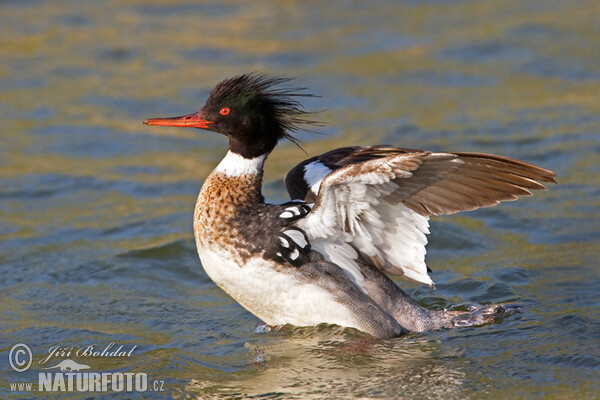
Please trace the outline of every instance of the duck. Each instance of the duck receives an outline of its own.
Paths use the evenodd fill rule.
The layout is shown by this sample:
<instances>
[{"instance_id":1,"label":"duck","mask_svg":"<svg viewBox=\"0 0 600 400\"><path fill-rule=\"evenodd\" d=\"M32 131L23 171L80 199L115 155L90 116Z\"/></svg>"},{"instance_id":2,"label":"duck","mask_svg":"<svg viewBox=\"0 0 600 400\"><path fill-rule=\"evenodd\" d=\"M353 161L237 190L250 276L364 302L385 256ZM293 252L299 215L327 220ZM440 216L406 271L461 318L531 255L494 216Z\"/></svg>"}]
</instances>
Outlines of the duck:
<instances>
[{"instance_id":1,"label":"duck","mask_svg":"<svg viewBox=\"0 0 600 400\"><path fill-rule=\"evenodd\" d=\"M284 181L291 200L282 204L267 204L261 191L265 161L281 140L299 143L293 133L317 124L313 112L305 110L299 99L312 96L305 88L292 86L292 78L251 72L224 79L212 89L203 107L194 113L176 117L146 119L144 125L195 128L224 135L228 140L228 152L202 185L193 214L194 237L201 264L212 281L242 306L270 327L290 325L301 327L327 324L356 329L377 338L392 338L408 333L487 324L511 312L511 307L499 305L478 306L466 311L429 309L422 306L397 285L399 278L433 286L425 260L429 217L473 210L532 195L532 190L548 190L544 183L556 183L554 172L513 158L481 153L423 151L384 145L341 147L303 161L289 171Z\"/></svg>"}]
</instances>

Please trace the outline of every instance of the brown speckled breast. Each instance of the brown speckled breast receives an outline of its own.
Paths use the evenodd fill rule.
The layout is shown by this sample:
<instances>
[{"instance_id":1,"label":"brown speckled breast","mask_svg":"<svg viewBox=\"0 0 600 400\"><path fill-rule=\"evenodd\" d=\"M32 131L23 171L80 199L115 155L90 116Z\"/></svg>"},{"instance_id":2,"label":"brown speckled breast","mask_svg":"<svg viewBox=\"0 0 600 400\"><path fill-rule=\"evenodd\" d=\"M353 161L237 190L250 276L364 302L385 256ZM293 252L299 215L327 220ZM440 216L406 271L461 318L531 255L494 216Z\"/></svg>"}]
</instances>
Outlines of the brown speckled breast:
<instances>
[{"instance_id":1,"label":"brown speckled breast","mask_svg":"<svg viewBox=\"0 0 600 400\"><path fill-rule=\"evenodd\" d=\"M232 246L239 242L239 234L236 221L240 218L254 214L256 210L264 201L261 191L262 175L225 176L225 174L212 172L204 182L196 203L194 215L194 231L196 239L198 245L215 247L213 246L225 247Z\"/></svg>"},{"instance_id":2,"label":"brown speckled breast","mask_svg":"<svg viewBox=\"0 0 600 400\"><path fill-rule=\"evenodd\" d=\"M261 191L262 175L248 175L233 177L213 172L204 183L196 204L194 216L194 228L196 243L200 252L204 249L227 252L242 266L250 257L257 256L273 260L285 266L301 264L310 251L310 246L299 248L301 254L290 260L286 257L286 253L293 252L294 246L281 248L281 234L287 234L289 229L294 229L301 232L299 228L289 228L293 221L280 216L285 210L289 210L290 204L275 205L265 204ZM295 245L288 236L287 242Z\"/></svg>"}]
</instances>

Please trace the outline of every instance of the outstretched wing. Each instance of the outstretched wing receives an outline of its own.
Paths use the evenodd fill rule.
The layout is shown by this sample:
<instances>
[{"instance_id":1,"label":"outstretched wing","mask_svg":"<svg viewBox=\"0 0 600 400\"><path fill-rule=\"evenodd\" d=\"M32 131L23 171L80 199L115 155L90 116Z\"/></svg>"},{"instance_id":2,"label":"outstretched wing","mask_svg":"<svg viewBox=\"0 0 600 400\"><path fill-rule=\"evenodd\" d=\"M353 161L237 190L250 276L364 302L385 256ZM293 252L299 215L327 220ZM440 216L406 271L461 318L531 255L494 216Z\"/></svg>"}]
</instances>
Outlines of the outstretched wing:
<instances>
[{"instance_id":1,"label":"outstretched wing","mask_svg":"<svg viewBox=\"0 0 600 400\"><path fill-rule=\"evenodd\" d=\"M428 275L424 259L429 215L449 214L494 205L502 201L516 200L520 195L531 195L530 190L546 190L545 186L538 182L554 182L555 173L514 159L492 155L469 153L436 153L381 146L360 148L355 147L338 149L306 161L294 168L285 179L292 199L302 197L315 204L310 213L295 224L305 231L314 248L339 265L361 285L361 275L358 263L361 259L388 274L401 275L408 279L428 284L433 283ZM304 185L297 183L299 178L304 179Z\"/></svg>"}]
</instances>

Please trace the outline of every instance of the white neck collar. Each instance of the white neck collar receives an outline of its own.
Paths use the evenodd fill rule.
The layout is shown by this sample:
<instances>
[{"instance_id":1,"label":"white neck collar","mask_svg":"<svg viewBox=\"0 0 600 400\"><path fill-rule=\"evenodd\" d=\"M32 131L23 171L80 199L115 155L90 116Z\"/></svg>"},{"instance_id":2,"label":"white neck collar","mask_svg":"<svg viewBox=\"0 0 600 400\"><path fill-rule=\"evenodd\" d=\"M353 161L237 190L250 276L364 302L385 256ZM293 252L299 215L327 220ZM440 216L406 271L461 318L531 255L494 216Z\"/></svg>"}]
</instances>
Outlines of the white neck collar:
<instances>
[{"instance_id":1,"label":"white neck collar","mask_svg":"<svg viewBox=\"0 0 600 400\"><path fill-rule=\"evenodd\" d=\"M268 155L263 155L250 159L246 158L230 150L215 169L215 172L221 173L230 176L253 175L262 173L264 162L267 156Z\"/></svg>"}]
</instances>

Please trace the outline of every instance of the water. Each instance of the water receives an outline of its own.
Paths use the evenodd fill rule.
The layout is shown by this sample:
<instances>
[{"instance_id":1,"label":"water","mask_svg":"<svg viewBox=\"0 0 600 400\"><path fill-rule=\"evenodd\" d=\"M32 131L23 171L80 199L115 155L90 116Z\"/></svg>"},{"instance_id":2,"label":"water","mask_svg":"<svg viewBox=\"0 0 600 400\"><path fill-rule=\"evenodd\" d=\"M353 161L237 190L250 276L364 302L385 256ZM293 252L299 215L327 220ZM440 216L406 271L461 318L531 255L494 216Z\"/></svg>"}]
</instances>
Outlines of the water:
<instances>
[{"instance_id":1,"label":"water","mask_svg":"<svg viewBox=\"0 0 600 400\"><path fill-rule=\"evenodd\" d=\"M163 380L165 392L132 393L124 397L271 398L600 398L599 304L600 172L600 3L592 1L416 2L273 2L97 1L10 1L0 2L0 119L0 271L0 397L44 397L40 392L11 392L10 382L35 382L51 346L103 348L110 343L136 348L130 358L73 358L97 371L145 372L151 380ZM252 70L300 77L297 83L322 96L304 102L309 109L323 109L324 135L300 134L309 156L343 145L384 143L433 150L478 151L507 155L557 171L559 184L547 192L498 207L433 220L427 259L438 290L404 282L400 285L427 307L439 308L472 303L521 304L522 312L493 325L411 335L391 340L374 340L358 332L336 327L292 328L266 334L252 332L258 321L215 286L202 271L192 239L191 211L203 179L224 155L224 138L191 130L149 128L140 123L148 117L178 115L195 111L218 80ZM289 143L278 148L267 163L265 195L273 202L285 200L282 176L307 155ZM30 371L19 374L9 368L7 354L19 342L30 345L34 363ZM65 398L85 398L89 393L61 394Z\"/></svg>"}]
</instances>

